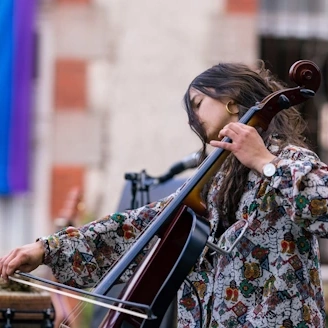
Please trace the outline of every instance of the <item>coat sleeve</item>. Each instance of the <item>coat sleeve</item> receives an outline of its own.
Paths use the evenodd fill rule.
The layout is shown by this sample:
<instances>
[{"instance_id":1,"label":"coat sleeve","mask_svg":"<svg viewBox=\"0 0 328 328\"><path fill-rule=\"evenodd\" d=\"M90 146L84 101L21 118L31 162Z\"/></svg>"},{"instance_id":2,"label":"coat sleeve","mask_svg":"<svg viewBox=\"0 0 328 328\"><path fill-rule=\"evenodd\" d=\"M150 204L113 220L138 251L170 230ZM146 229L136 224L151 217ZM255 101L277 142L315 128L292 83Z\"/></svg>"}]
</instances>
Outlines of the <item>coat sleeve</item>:
<instances>
[{"instance_id":1,"label":"coat sleeve","mask_svg":"<svg viewBox=\"0 0 328 328\"><path fill-rule=\"evenodd\" d=\"M320 237L328 238L328 169L326 164L322 163L316 154L303 148L288 146L282 152L279 156L280 160L277 165L277 171L270 184L275 190L281 196L283 207L291 219L293 221L308 231Z\"/></svg>"},{"instance_id":2,"label":"coat sleeve","mask_svg":"<svg viewBox=\"0 0 328 328\"><path fill-rule=\"evenodd\" d=\"M45 257L43 263L51 267L54 275L61 283L80 288L92 287L110 268L113 264L134 242L140 233L164 207L174 194L160 201L152 203L137 209L119 213L114 213L98 220L89 223L79 228L75 228L69 227L49 236L40 238L45 248ZM124 281L132 274L133 270L140 261L147 249L145 249L130 266L121 279Z\"/></svg>"}]
</instances>

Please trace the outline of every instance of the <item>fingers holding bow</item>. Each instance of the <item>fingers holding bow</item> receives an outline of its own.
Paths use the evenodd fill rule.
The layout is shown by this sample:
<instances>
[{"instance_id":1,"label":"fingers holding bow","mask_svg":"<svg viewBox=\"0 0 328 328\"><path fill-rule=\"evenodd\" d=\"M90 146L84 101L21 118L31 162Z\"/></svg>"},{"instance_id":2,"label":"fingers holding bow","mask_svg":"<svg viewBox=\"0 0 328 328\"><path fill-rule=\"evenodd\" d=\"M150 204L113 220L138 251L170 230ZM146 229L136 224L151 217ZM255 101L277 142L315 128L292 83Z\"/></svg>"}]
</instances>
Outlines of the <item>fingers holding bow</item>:
<instances>
[{"instance_id":1,"label":"fingers holding bow","mask_svg":"<svg viewBox=\"0 0 328 328\"><path fill-rule=\"evenodd\" d=\"M8 276L13 275L17 270L25 272L29 272L37 268L42 262L44 254L44 249L42 243L39 241L37 242L20 247L13 250L7 255L1 258L0 259L0 275L4 280L8 280Z\"/></svg>"}]
</instances>

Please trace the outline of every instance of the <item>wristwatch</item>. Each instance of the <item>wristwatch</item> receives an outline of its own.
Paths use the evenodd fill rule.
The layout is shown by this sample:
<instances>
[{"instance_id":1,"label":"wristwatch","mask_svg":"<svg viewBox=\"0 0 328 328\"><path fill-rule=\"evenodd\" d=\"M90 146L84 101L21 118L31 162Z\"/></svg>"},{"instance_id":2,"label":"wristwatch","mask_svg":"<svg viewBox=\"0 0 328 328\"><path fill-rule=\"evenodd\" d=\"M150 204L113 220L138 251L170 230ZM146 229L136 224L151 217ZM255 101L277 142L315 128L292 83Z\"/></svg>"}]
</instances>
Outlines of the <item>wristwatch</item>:
<instances>
[{"instance_id":1,"label":"wristwatch","mask_svg":"<svg viewBox=\"0 0 328 328\"><path fill-rule=\"evenodd\" d=\"M279 159L280 158L276 157L270 162L265 164L262 169L263 176L267 178L271 178L276 172L277 169L276 164L278 163Z\"/></svg>"}]
</instances>

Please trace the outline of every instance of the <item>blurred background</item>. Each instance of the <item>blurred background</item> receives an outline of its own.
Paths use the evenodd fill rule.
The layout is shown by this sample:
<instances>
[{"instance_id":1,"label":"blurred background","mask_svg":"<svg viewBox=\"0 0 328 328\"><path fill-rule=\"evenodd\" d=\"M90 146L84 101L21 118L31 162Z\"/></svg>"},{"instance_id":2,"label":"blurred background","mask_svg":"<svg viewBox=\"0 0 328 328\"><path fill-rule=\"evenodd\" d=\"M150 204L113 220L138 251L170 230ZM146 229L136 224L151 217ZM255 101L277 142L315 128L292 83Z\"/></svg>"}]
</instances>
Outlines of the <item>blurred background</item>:
<instances>
[{"instance_id":1,"label":"blurred background","mask_svg":"<svg viewBox=\"0 0 328 328\"><path fill-rule=\"evenodd\" d=\"M309 125L308 136L315 150L328 163L328 107L327 103L328 43L328 0L194 0L166 1L88 0L1 0L0 5L0 215L0 255L21 244L32 242L38 237L53 232L62 224L59 219L64 217L74 222L83 223L115 211L119 206L127 186L125 173L146 171L152 176L159 176L167 171L172 165L200 148L201 144L189 128L182 104L182 99L190 81L198 74L213 65L223 61L241 61L252 65L259 58L263 59L269 68L282 79L289 83L288 71L291 65L300 58L314 61L322 71L323 82L315 98L307 102L301 110ZM327 255L322 252L322 259L328 263Z\"/></svg>"}]
</instances>

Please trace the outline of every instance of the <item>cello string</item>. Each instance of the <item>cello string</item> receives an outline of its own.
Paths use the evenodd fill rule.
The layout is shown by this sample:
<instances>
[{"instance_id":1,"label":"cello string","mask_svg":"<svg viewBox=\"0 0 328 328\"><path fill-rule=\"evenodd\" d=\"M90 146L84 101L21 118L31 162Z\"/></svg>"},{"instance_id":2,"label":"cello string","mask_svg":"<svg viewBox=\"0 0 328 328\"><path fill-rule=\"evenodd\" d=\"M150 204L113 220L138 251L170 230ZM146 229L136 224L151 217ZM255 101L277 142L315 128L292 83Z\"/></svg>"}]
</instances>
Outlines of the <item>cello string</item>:
<instances>
[{"instance_id":1,"label":"cello string","mask_svg":"<svg viewBox=\"0 0 328 328\"><path fill-rule=\"evenodd\" d=\"M60 327L79 327L79 320L83 320L82 317L83 312L85 309L88 303L79 301L79 303L75 305L73 309L65 315L61 323L60 322Z\"/></svg>"}]
</instances>

